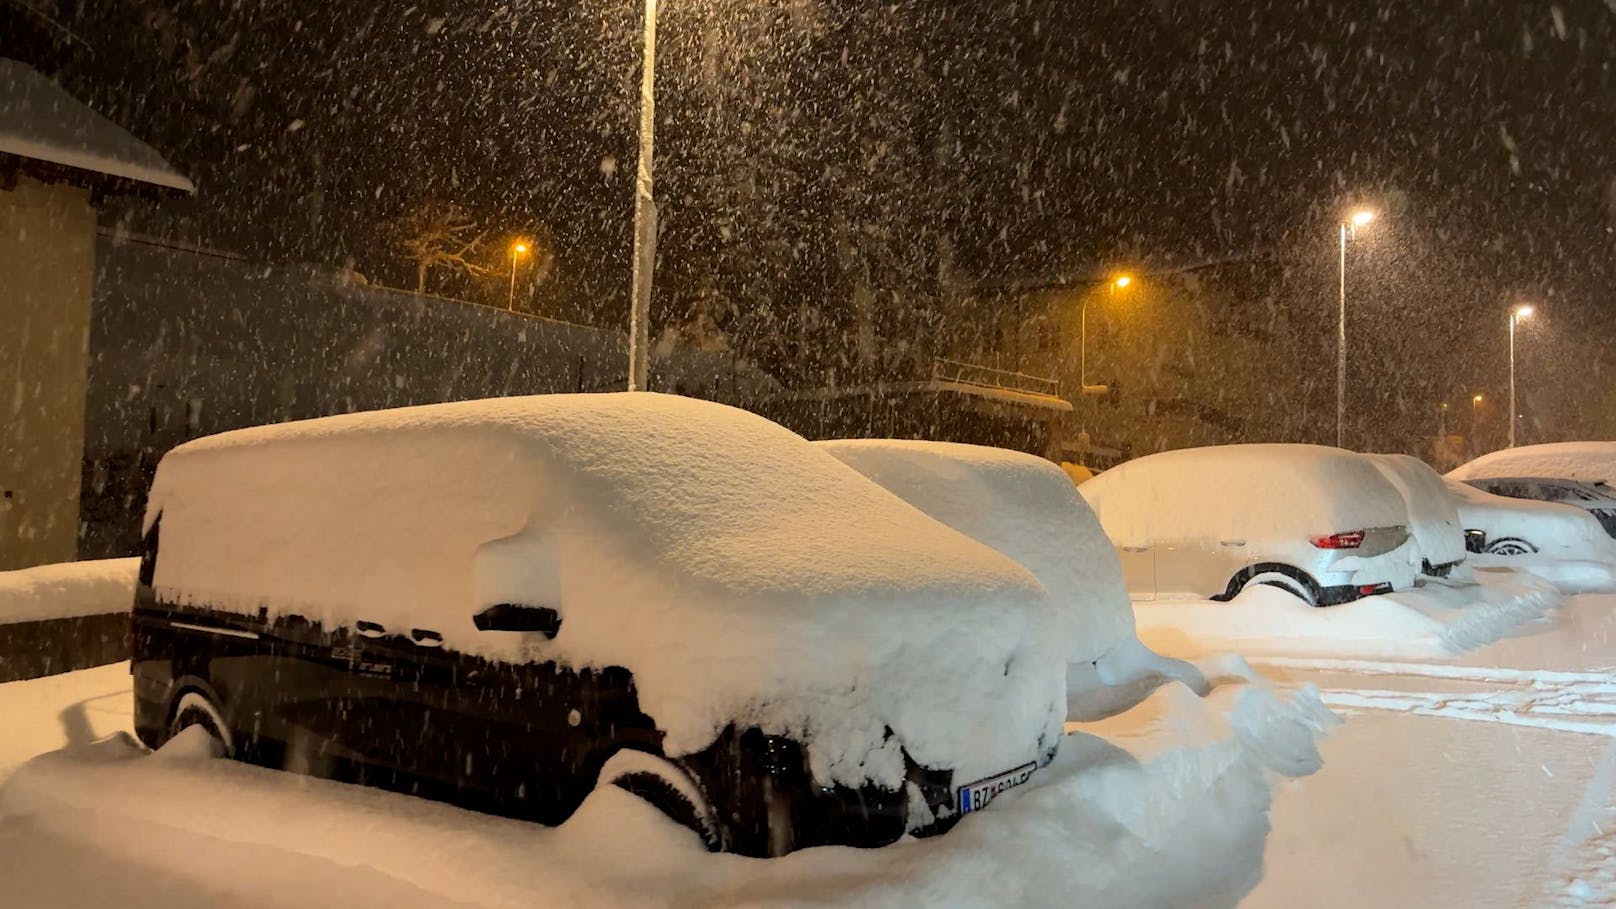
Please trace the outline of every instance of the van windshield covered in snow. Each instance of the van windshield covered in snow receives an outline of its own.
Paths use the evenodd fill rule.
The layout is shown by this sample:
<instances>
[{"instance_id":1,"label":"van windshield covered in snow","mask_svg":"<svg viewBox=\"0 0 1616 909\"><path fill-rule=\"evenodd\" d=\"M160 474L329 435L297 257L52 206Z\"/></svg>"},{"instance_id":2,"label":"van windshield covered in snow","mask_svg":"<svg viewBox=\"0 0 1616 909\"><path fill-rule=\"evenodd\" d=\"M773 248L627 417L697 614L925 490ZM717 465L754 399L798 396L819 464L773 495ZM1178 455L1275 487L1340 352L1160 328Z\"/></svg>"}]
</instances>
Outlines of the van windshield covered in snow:
<instances>
[{"instance_id":1,"label":"van windshield covered in snow","mask_svg":"<svg viewBox=\"0 0 1616 909\"><path fill-rule=\"evenodd\" d=\"M1609 727L1616 672L1616 0L1282 1L428 0L406 3L0 0L0 878L37 906L191 904L221 893L253 906L773 903L1138 906L1615 905L1613 764L1588 749Z\"/></svg>"}]
</instances>

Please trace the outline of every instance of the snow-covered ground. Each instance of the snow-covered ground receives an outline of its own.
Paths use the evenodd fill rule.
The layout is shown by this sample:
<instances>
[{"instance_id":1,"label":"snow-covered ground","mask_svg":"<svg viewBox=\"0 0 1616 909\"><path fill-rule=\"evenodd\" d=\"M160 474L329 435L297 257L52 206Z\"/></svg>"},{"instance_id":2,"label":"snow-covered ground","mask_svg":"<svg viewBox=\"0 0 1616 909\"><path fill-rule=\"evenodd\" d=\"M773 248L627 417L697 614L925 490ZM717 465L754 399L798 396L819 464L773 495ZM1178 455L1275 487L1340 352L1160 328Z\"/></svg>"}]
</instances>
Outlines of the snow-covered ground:
<instances>
[{"instance_id":1,"label":"snow-covered ground","mask_svg":"<svg viewBox=\"0 0 1616 909\"><path fill-rule=\"evenodd\" d=\"M122 665L0 687L0 716L32 738L0 738L0 768L13 768L0 785L0 880L6 881L7 907L235 905L250 907L345 906L943 905L1232 906L1258 881L1272 782L1317 768L1316 736L1333 721L1308 691L1281 692L1264 683L1226 682L1203 700L1179 684L1168 684L1127 713L1093 724L1071 724L1057 762L944 837L905 841L884 849L814 848L769 861L703 853L692 837L620 789L599 789L569 823L554 829L486 816L408 797L200 757L179 740L154 756L143 753L115 732L128 729L128 675ZM16 767L37 751L69 746Z\"/></svg>"},{"instance_id":2,"label":"snow-covered ground","mask_svg":"<svg viewBox=\"0 0 1616 909\"><path fill-rule=\"evenodd\" d=\"M1616 596L1579 596L1490 646L1443 660L1272 658L1259 666L1275 679L1319 686L1323 700L1346 719L1324 745L1325 767L1316 776L1288 783L1276 798L1264 880L1245 903L1252 907L1457 906L1506 909L1519 907L1616 905L1616 634Z\"/></svg>"}]
</instances>

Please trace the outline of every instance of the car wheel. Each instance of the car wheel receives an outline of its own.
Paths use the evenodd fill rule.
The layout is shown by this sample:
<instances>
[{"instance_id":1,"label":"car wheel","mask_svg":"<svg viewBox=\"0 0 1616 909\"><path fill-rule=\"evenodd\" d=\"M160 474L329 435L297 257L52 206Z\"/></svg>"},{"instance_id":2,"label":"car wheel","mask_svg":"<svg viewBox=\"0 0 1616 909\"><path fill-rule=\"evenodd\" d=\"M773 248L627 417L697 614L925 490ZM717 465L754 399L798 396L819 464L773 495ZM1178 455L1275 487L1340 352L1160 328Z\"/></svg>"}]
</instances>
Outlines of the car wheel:
<instances>
[{"instance_id":1,"label":"car wheel","mask_svg":"<svg viewBox=\"0 0 1616 909\"><path fill-rule=\"evenodd\" d=\"M234 754L233 740L229 727L218 708L206 695L196 691L186 691L175 705L174 715L169 727L168 739L172 739L186 729L194 726L201 728L212 742L212 749L214 757L228 757Z\"/></svg>"},{"instance_id":2,"label":"car wheel","mask_svg":"<svg viewBox=\"0 0 1616 909\"><path fill-rule=\"evenodd\" d=\"M613 755L601 769L598 785L614 785L642 799L676 823L696 833L709 851L719 851L723 844L715 817L704 795L692 777L674 763L664 758L634 750L622 750Z\"/></svg>"},{"instance_id":3,"label":"car wheel","mask_svg":"<svg viewBox=\"0 0 1616 909\"><path fill-rule=\"evenodd\" d=\"M1539 549L1527 541L1517 538L1506 537L1491 541L1485 550L1489 554L1508 556L1515 556L1538 553Z\"/></svg>"},{"instance_id":4,"label":"car wheel","mask_svg":"<svg viewBox=\"0 0 1616 909\"><path fill-rule=\"evenodd\" d=\"M1257 572L1249 577L1240 585L1240 589L1244 590L1257 585L1273 587L1289 592L1310 607L1318 607L1322 599L1322 593L1315 584L1310 581L1297 578L1283 572L1270 570Z\"/></svg>"}]
</instances>

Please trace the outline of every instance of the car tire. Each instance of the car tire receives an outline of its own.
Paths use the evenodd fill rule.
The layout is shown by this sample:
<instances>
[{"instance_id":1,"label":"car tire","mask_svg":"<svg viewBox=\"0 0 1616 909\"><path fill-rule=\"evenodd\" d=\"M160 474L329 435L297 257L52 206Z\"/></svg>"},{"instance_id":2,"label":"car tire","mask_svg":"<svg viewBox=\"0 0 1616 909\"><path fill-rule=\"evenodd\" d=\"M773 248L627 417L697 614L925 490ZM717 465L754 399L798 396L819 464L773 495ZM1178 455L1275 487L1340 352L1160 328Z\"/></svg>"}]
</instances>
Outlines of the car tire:
<instances>
[{"instance_id":1,"label":"car tire","mask_svg":"<svg viewBox=\"0 0 1616 909\"><path fill-rule=\"evenodd\" d=\"M1489 541L1485 550L1487 554L1507 556L1515 556L1539 553L1538 547L1520 538L1506 537Z\"/></svg>"},{"instance_id":2,"label":"car tire","mask_svg":"<svg viewBox=\"0 0 1616 909\"><path fill-rule=\"evenodd\" d=\"M613 755L602 768L597 785L614 785L642 799L674 822L694 832L709 851L721 851L723 840L713 810L693 777L671 761L645 752L630 750L622 750Z\"/></svg>"},{"instance_id":3,"label":"car tire","mask_svg":"<svg viewBox=\"0 0 1616 909\"><path fill-rule=\"evenodd\" d=\"M1323 593L1316 583L1307 578L1294 576L1287 572L1278 570L1260 570L1249 574L1236 586L1242 591L1258 585L1278 588L1292 594L1309 607L1319 607L1323 599Z\"/></svg>"},{"instance_id":4,"label":"car tire","mask_svg":"<svg viewBox=\"0 0 1616 909\"><path fill-rule=\"evenodd\" d=\"M192 690L184 693L176 703L169 726L167 740L171 740L186 729L195 726L202 728L213 743L213 753L215 757L232 757L235 751L232 734L217 705L202 692Z\"/></svg>"}]
</instances>

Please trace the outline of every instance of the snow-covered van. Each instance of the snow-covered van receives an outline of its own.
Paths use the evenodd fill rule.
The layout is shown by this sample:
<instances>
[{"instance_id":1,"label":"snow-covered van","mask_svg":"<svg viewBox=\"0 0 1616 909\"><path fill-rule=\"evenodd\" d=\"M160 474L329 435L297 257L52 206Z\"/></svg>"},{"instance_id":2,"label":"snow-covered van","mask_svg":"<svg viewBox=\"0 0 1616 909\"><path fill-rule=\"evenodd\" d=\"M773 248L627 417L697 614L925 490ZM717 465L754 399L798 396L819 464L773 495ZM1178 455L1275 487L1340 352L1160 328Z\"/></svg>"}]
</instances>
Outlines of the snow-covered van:
<instances>
[{"instance_id":1,"label":"snow-covered van","mask_svg":"<svg viewBox=\"0 0 1616 909\"><path fill-rule=\"evenodd\" d=\"M906 833L939 833L1052 760L1065 716L1063 674L1048 593L1023 566L912 508L789 431L752 414L714 404L650 393L509 398L354 414L226 433L181 445L161 461L148 507L133 630L136 732L150 748L195 725L238 759L379 786L554 825L568 818L599 781L618 783L702 835L711 847L761 857L819 844L883 845Z\"/></svg>"},{"instance_id":2,"label":"snow-covered van","mask_svg":"<svg viewBox=\"0 0 1616 909\"><path fill-rule=\"evenodd\" d=\"M1283 588L1311 605L1330 605L1410 586L1419 573L1423 556L1410 531L1409 506L1402 493L1370 458L1340 449L1311 445L1255 444L1178 450L1147 456L1108 470L1077 488L1094 510L1117 551L1133 598L1231 598L1249 585L1264 584Z\"/></svg>"}]
</instances>

